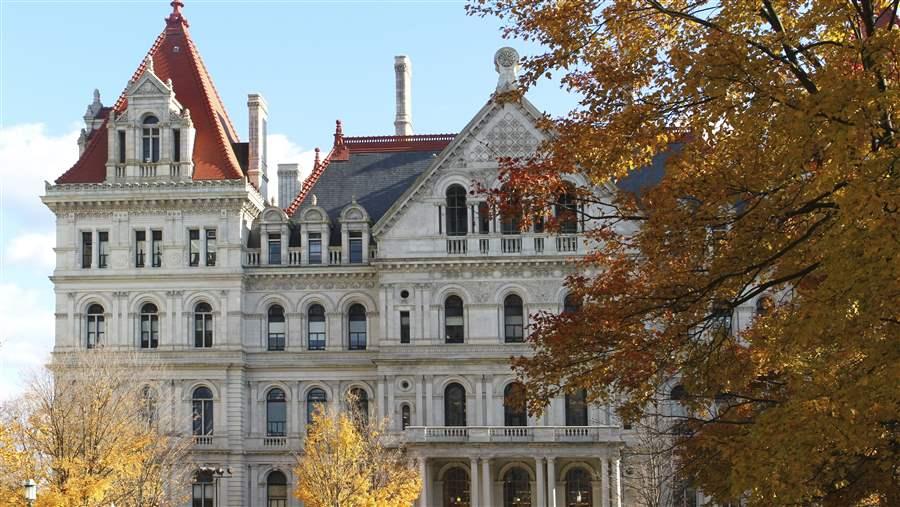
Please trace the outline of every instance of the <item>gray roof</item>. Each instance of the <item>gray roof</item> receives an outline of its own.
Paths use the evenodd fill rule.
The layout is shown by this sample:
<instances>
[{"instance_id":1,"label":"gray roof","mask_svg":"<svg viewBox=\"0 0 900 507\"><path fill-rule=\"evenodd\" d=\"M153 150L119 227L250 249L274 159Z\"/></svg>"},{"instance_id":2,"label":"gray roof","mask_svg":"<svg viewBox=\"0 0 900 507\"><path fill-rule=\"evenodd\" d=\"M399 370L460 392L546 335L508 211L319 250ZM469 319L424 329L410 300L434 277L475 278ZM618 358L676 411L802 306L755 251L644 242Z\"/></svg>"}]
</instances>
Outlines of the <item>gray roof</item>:
<instances>
[{"instance_id":1,"label":"gray roof","mask_svg":"<svg viewBox=\"0 0 900 507\"><path fill-rule=\"evenodd\" d=\"M666 162L669 157L681 150L682 143L671 144L671 148L654 156L650 165L642 167L631 172L626 176L615 183L622 190L639 195L643 194L648 189L659 184L662 180L664 175Z\"/></svg>"},{"instance_id":2,"label":"gray roof","mask_svg":"<svg viewBox=\"0 0 900 507\"><path fill-rule=\"evenodd\" d=\"M376 223L395 202L429 166L439 150L379 153L351 153L348 161L331 161L309 192L299 210L305 209L311 206L312 196L316 196L318 206L326 210L334 226L337 222L341 210L350 203L355 196L356 200L368 213L372 224Z\"/></svg>"}]
</instances>

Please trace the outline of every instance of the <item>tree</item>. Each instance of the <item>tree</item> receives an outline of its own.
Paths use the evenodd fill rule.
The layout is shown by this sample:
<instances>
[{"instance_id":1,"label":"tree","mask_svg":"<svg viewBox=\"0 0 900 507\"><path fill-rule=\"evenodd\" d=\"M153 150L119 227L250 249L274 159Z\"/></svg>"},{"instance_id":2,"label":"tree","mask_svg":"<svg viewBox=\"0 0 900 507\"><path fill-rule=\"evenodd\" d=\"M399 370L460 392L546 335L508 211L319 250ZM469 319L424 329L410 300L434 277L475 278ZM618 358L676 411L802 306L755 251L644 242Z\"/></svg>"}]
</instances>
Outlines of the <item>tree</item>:
<instances>
[{"instance_id":1,"label":"tree","mask_svg":"<svg viewBox=\"0 0 900 507\"><path fill-rule=\"evenodd\" d=\"M681 382L686 410L676 450L699 486L720 502L744 495L751 505L900 505L900 304L900 177L898 135L900 48L896 0L737 1L629 0L474 0L468 7L472 15L497 15L506 21L505 35L539 43L546 52L524 60L520 88L503 99L514 100L542 77L555 77L580 100L567 116L543 121L553 136L532 159L503 162L506 191L491 196L504 205L514 201L526 218L558 202L564 181L579 172L588 180L574 190L580 211L594 225L587 233L592 249L567 283L573 295L584 302L576 312L538 317L532 330L533 355L513 362L532 396L531 409L539 412L559 392L585 387L591 400L616 400L619 414L634 422L651 410L653 397L673 381ZM760 310L752 320L745 310L761 301Z\"/></svg>"},{"instance_id":2,"label":"tree","mask_svg":"<svg viewBox=\"0 0 900 507\"><path fill-rule=\"evenodd\" d=\"M172 420L158 407L167 406L165 392L157 383L162 371L154 361L134 354L93 351L55 356L54 361L44 373L33 380L22 398L4 406L0 447L0 487L14 489L14 495L5 497L14 505L17 500L23 505L21 485L28 477L39 483L38 506L145 506L180 505L189 480L186 457L189 441L170 432Z\"/></svg>"},{"instance_id":3,"label":"tree","mask_svg":"<svg viewBox=\"0 0 900 507\"><path fill-rule=\"evenodd\" d=\"M368 416L361 413L351 398L344 413L333 407L329 409L316 408L305 442L303 455L299 456L296 469L297 483L295 494L307 507L407 507L418 497L422 482L401 446L388 446L385 421L369 421Z\"/></svg>"}]
</instances>

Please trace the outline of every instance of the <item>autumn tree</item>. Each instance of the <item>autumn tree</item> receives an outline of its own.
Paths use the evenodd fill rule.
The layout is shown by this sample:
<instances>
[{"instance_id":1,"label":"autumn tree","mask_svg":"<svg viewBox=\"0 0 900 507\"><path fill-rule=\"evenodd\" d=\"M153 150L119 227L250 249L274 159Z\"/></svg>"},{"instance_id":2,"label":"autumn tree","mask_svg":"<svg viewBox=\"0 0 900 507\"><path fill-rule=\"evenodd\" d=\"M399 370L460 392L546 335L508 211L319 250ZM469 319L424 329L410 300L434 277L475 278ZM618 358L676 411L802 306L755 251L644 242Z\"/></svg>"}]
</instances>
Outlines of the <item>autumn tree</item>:
<instances>
[{"instance_id":1,"label":"autumn tree","mask_svg":"<svg viewBox=\"0 0 900 507\"><path fill-rule=\"evenodd\" d=\"M173 433L168 392L158 381L163 371L154 360L131 353L118 353L95 350L86 352L56 356L49 368L33 380L22 397L4 406L0 438L0 477L4 488L15 488L15 495L7 497L11 505L22 504L21 484L29 477L39 484L38 506L98 507L114 504L120 506L172 506L182 504L189 480L187 456L189 441Z\"/></svg>"},{"instance_id":2,"label":"autumn tree","mask_svg":"<svg viewBox=\"0 0 900 507\"><path fill-rule=\"evenodd\" d=\"M299 456L296 468L297 486L294 494L309 507L408 507L419 496L421 481L416 470L398 442L389 441L386 422L371 420L348 395L349 400L343 412L336 407L316 408L305 442L303 454Z\"/></svg>"},{"instance_id":3,"label":"autumn tree","mask_svg":"<svg viewBox=\"0 0 900 507\"><path fill-rule=\"evenodd\" d=\"M502 17L506 35L538 43L543 52L524 60L519 89L506 98L513 101L541 78L555 78L580 101L566 117L544 120L551 137L530 160L504 161L505 192L494 196L501 204L514 202L526 218L558 205L566 182L577 172L587 180L567 193L581 202L567 209L585 215L591 249L568 282L573 297L583 301L578 311L536 318L531 337L535 355L515 360L515 367L528 386L532 410L541 410L552 396L584 387L592 400L613 401L626 421L639 421L652 407L651 400L678 381L685 410L676 451L702 489L720 502L743 496L750 505L900 505L900 226L900 147L898 143L900 57L897 0L733 1L629 0L475 0L468 6L471 14Z\"/></svg>"}]
</instances>

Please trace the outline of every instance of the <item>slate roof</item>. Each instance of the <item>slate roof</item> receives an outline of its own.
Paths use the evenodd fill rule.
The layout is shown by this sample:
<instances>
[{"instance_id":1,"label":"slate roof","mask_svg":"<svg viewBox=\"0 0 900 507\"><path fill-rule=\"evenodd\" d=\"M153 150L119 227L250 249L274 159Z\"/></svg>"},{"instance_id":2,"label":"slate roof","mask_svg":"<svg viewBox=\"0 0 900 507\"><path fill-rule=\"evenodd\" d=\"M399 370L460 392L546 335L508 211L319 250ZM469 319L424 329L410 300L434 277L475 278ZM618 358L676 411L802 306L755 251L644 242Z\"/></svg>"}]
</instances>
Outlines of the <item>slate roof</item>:
<instances>
[{"instance_id":1,"label":"slate roof","mask_svg":"<svg viewBox=\"0 0 900 507\"><path fill-rule=\"evenodd\" d=\"M616 182L616 186L620 189L624 191L639 195L643 194L648 189L658 184L662 181L665 171L665 165L669 157L679 152L682 146L680 143L676 143L667 150L654 156L650 165L634 170L625 177Z\"/></svg>"},{"instance_id":2,"label":"slate roof","mask_svg":"<svg viewBox=\"0 0 900 507\"><path fill-rule=\"evenodd\" d=\"M176 98L182 105L190 110L195 130L193 161L195 166L193 180L240 179L245 175L232 144L240 141L197 49L188 32L188 23L181 13L182 2L172 1L173 11L166 20L166 27L157 38L146 55L153 60L154 73L163 81L172 80ZM106 174L107 142L107 119L90 136L85 151L74 166L57 179L56 183L98 183L104 181ZM119 114L127 109L127 101L124 90L112 108ZM140 63L131 80L135 81L144 73L146 63ZM107 114L110 108L104 108Z\"/></svg>"},{"instance_id":3,"label":"slate roof","mask_svg":"<svg viewBox=\"0 0 900 507\"><path fill-rule=\"evenodd\" d=\"M355 152L345 161L331 161L310 190L308 196L315 195L319 206L326 210L334 226L338 223L340 211L354 199L366 210L374 225L394 203L430 165L440 150L432 149L428 150L395 152ZM308 198L300 205L300 210L310 208L312 199ZM333 234L331 239L339 241L339 235Z\"/></svg>"}]
</instances>

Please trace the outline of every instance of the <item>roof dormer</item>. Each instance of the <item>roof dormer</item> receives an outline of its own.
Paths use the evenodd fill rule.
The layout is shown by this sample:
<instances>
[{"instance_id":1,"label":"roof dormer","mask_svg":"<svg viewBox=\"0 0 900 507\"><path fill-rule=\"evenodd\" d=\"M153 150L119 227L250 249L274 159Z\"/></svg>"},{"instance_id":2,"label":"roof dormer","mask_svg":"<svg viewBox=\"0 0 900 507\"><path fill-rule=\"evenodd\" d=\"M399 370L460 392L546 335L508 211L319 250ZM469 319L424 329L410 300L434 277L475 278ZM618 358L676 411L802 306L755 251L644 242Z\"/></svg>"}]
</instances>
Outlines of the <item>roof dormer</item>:
<instances>
[{"instance_id":1,"label":"roof dormer","mask_svg":"<svg viewBox=\"0 0 900 507\"><path fill-rule=\"evenodd\" d=\"M125 92L127 108L118 114L110 113L108 127L107 181L113 182L138 181L180 181L192 179L193 171L192 157L195 132L189 110L181 105L175 96L175 92L171 78L163 82L154 72L153 59L148 57L144 64L144 71L136 81L130 82Z\"/></svg>"}]
</instances>

